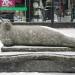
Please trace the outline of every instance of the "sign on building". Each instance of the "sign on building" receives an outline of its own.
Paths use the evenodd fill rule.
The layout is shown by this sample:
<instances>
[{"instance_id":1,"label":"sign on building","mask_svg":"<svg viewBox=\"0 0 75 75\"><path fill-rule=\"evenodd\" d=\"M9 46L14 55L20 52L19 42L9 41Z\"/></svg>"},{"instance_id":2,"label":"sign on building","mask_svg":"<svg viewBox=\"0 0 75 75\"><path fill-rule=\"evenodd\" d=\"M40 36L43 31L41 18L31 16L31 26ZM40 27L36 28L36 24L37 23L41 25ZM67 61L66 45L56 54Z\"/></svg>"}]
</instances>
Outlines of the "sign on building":
<instances>
[{"instance_id":1,"label":"sign on building","mask_svg":"<svg viewBox=\"0 0 75 75\"><path fill-rule=\"evenodd\" d=\"M15 0L0 0L0 6L4 6L8 7L11 6L15 6Z\"/></svg>"}]
</instances>

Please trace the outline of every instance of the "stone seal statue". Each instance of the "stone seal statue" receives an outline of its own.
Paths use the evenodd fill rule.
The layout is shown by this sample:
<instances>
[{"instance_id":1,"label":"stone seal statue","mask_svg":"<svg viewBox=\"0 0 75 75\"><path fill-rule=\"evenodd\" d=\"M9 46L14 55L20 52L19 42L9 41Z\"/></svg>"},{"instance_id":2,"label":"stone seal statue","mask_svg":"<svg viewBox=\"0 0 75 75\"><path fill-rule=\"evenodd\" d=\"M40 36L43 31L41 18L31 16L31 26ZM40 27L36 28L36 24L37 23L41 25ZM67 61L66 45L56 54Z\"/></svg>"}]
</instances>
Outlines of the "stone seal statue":
<instances>
[{"instance_id":1,"label":"stone seal statue","mask_svg":"<svg viewBox=\"0 0 75 75\"><path fill-rule=\"evenodd\" d=\"M52 46L56 47L54 46L60 47L64 47L62 46L67 47L75 47L75 39L67 36L61 33L55 29L50 27L42 26L36 25L38 26L32 25L34 26L26 25L28 26L24 25L20 26L22 25L12 25L11 22L7 21L5 21L1 23L0 28L0 38L2 42L4 45L5 46L13 46L17 45L20 46L18 45L31 46Z\"/></svg>"}]
</instances>

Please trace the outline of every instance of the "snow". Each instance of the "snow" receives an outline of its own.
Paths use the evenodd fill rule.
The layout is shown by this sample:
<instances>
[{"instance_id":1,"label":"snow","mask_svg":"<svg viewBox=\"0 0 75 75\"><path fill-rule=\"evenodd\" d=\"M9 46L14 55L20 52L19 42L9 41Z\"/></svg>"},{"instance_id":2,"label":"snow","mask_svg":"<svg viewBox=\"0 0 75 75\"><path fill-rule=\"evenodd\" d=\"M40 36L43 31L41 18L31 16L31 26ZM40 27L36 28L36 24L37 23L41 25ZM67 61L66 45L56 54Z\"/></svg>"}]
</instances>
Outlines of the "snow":
<instances>
[{"instance_id":1,"label":"snow","mask_svg":"<svg viewBox=\"0 0 75 75\"><path fill-rule=\"evenodd\" d=\"M0 53L0 57L5 56L11 56L9 55L14 56L18 56L16 55L22 56L23 55L28 56L32 55L30 56L35 56L39 55L40 57L40 55L49 56L61 56L59 55L65 56L63 55L67 56L75 56L75 52L68 51L64 52L60 51L61 52L4 52ZM74 58L75 58L75 57L74 57Z\"/></svg>"},{"instance_id":2,"label":"snow","mask_svg":"<svg viewBox=\"0 0 75 75\"><path fill-rule=\"evenodd\" d=\"M73 37L75 38L75 28L60 28L57 30L68 36Z\"/></svg>"},{"instance_id":3,"label":"snow","mask_svg":"<svg viewBox=\"0 0 75 75\"><path fill-rule=\"evenodd\" d=\"M15 73L17 72L13 73L0 73L0 75L75 75L75 73L44 73L32 72L28 73L26 72L21 72Z\"/></svg>"},{"instance_id":4,"label":"snow","mask_svg":"<svg viewBox=\"0 0 75 75\"><path fill-rule=\"evenodd\" d=\"M0 40L0 51L1 53L1 49L3 46L2 42Z\"/></svg>"}]
</instances>

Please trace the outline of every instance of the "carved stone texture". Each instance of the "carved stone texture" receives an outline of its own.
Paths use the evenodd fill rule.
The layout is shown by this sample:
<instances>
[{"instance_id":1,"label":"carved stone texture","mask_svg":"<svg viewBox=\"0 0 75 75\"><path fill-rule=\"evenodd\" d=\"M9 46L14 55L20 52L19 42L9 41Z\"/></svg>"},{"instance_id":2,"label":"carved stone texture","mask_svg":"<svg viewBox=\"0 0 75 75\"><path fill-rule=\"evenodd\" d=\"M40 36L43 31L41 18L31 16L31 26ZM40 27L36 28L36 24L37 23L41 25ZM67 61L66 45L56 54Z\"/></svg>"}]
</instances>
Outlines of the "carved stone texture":
<instances>
[{"instance_id":1,"label":"carved stone texture","mask_svg":"<svg viewBox=\"0 0 75 75\"><path fill-rule=\"evenodd\" d=\"M31 52L25 53L27 52L20 52L22 53L18 52L20 53L17 52L13 53L15 52L10 53L12 52L4 53L6 52L0 54L0 72L72 72L70 73L74 72L75 74L75 53L73 54L74 53L67 54L66 52L66 55L64 51L64 53L57 53L59 52L56 53L52 52L54 53L48 52Z\"/></svg>"},{"instance_id":2,"label":"carved stone texture","mask_svg":"<svg viewBox=\"0 0 75 75\"><path fill-rule=\"evenodd\" d=\"M27 46L25 45L34 46L55 46L60 47L58 46L63 47L61 46L70 47L75 47L75 39L67 36L61 33L55 29L50 27L42 26L38 26L40 25L34 26L35 25L31 26L30 25L28 26L22 25L24 26L18 25L13 25L9 22L4 22L1 24L0 33L1 37L0 38L4 45L5 46L21 45L24 46L22 45Z\"/></svg>"},{"instance_id":3,"label":"carved stone texture","mask_svg":"<svg viewBox=\"0 0 75 75\"><path fill-rule=\"evenodd\" d=\"M46 51L51 52L56 52L59 51L57 52L63 51L61 52L66 51L75 51L75 48L63 47L50 47L38 46L14 46L10 47L2 47L1 50L3 52L48 52Z\"/></svg>"}]
</instances>

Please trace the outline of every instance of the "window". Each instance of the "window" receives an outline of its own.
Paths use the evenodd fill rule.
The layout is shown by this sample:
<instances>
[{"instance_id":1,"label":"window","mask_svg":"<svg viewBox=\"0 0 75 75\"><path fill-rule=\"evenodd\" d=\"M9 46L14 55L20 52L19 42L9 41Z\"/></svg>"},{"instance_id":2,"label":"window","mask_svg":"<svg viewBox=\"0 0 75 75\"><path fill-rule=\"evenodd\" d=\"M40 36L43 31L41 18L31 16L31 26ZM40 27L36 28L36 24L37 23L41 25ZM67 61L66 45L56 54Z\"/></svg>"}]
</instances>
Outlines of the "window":
<instances>
[{"instance_id":1,"label":"window","mask_svg":"<svg viewBox=\"0 0 75 75\"><path fill-rule=\"evenodd\" d=\"M55 21L53 22L74 22L75 16L75 0L54 0L54 19Z\"/></svg>"},{"instance_id":2,"label":"window","mask_svg":"<svg viewBox=\"0 0 75 75\"><path fill-rule=\"evenodd\" d=\"M75 22L75 0L0 0L0 16L1 17L5 19L10 19L10 21L15 22L48 22L52 23L51 22L55 23L58 22L56 23L67 22ZM1 10L2 9L1 7L8 7L12 8L10 7L15 7L16 10ZM26 8L28 10L23 10ZM19 9L21 10L18 10Z\"/></svg>"},{"instance_id":3,"label":"window","mask_svg":"<svg viewBox=\"0 0 75 75\"><path fill-rule=\"evenodd\" d=\"M26 12L21 9L25 8L25 0L0 0L0 17L2 17L4 19L8 19L13 22L25 22L26 20L25 13Z\"/></svg>"}]
</instances>

